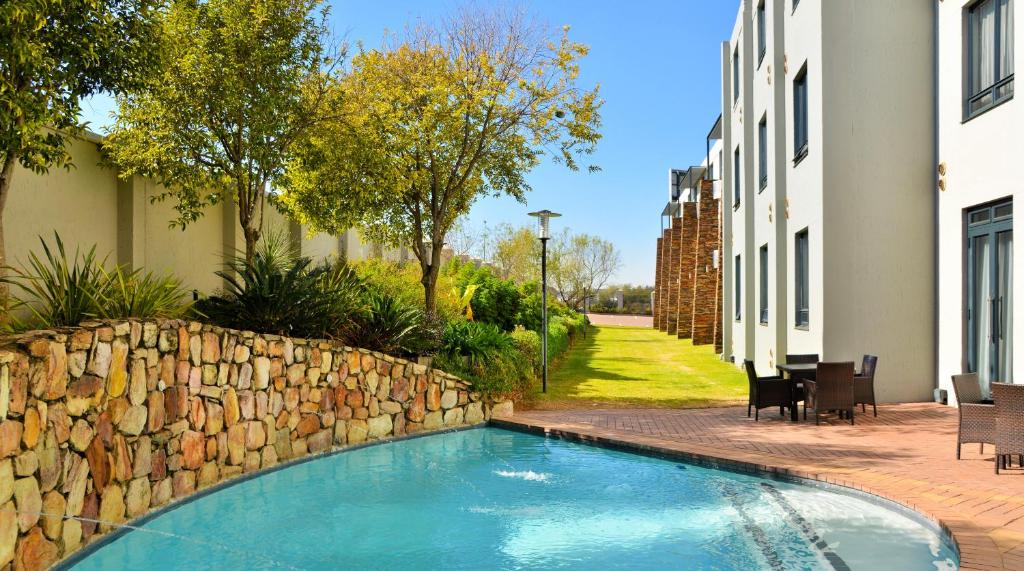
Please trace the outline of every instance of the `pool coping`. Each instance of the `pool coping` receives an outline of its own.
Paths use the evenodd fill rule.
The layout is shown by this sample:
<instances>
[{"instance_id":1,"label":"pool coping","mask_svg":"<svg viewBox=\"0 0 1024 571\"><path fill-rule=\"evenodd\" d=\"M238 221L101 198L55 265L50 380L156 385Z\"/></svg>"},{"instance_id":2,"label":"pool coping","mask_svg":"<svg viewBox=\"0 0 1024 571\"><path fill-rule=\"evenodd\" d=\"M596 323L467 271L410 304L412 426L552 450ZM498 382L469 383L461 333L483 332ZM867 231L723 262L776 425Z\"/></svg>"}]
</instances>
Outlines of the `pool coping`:
<instances>
[{"instance_id":1,"label":"pool coping","mask_svg":"<svg viewBox=\"0 0 1024 571\"><path fill-rule=\"evenodd\" d=\"M760 453L713 447L645 435L619 432L582 424L511 417L489 421L491 426L600 447L673 460L705 467L818 486L842 488L860 497L899 508L941 533L955 552L959 561L958 569L1002 569L1002 555L984 531L969 520L950 513L940 513L911 499L876 488L869 482L857 478L854 472L843 475L832 469L810 465L806 462Z\"/></svg>"},{"instance_id":2,"label":"pool coping","mask_svg":"<svg viewBox=\"0 0 1024 571\"><path fill-rule=\"evenodd\" d=\"M484 428L490 425L487 421L481 423L394 436L338 447L319 453L308 454L304 456L286 461L264 469L260 469L218 482L181 498L175 498L165 505L122 523L117 528L106 533L53 564L49 569L53 571L67 571L103 547L147 523L194 501L236 485L285 469L316 460L365 448L389 444L426 437Z\"/></svg>"}]
</instances>

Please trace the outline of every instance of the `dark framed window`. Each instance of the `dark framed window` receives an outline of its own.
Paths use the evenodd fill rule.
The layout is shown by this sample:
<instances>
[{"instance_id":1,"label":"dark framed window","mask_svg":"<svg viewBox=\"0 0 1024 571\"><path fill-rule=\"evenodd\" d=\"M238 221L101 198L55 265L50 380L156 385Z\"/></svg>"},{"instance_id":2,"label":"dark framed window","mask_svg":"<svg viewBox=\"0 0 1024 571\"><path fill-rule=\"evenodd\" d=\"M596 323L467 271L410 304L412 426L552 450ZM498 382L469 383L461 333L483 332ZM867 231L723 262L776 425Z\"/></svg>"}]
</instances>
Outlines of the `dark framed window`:
<instances>
[{"instance_id":1,"label":"dark framed window","mask_svg":"<svg viewBox=\"0 0 1024 571\"><path fill-rule=\"evenodd\" d=\"M808 153L808 101L807 68L806 63L793 81L793 105L794 127L794 163L799 162Z\"/></svg>"},{"instance_id":2,"label":"dark framed window","mask_svg":"<svg viewBox=\"0 0 1024 571\"><path fill-rule=\"evenodd\" d=\"M1014 57L1013 0L979 0L966 9L966 26L967 36L965 120L978 115L1012 98L1014 89Z\"/></svg>"},{"instance_id":3,"label":"dark framed window","mask_svg":"<svg viewBox=\"0 0 1024 571\"><path fill-rule=\"evenodd\" d=\"M740 160L741 156L739 146L734 150L733 165L734 199L734 207L740 206L741 201L741 167Z\"/></svg>"},{"instance_id":4,"label":"dark framed window","mask_svg":"<svg viewBox=\"0 0 1024 571\"><path fill-rule=\"evenodd\" d=\"M735 299L734 303L735 307L734 312L735 316L735 320L739 321L742 317L742 274L741 255L737 255L735 258L734 275L734 295Z\"/></svg>"},{"instance_id":5,"label":"dark framed window","mask_svg":"<svg viewBox=\"0 0 1024 571\"><path fill-rule=\"evenodd\" d=\"M763 60L766 53L766 15L765 0L761 0L757 8L757 23L758 45L759 54L758 61L758 67Z\"/></svg>"},{"instance_id":6,"label":"dark framed window","mask_svg":"<svg viewBox=\"0 0 1024 571\"><path fill-rule=\"evenodd\" d=\"M739 46L737 45L733 55L732 65L733 71L732 75L733 83L733 89L734 103L738 100L740 92L740 63Z\"/></svg>"},{"instance_id":7,"label":"dark framed window","mask_svg":"<svg viewBox=\"0 0 1024 571\"><path fill-rule=\"evenodd\" d=\"M769 276L768 259L768 245L766 244L760 247L759 256L760 267L759 282L759 296L760 324L768 324L768 300L769 296L768 291Z\"/></svg>"},{"instance_id":8,"label":"dark framed window","mask_svg":"<svg viewBox=\"0 0 1024 571\"><path fill-rule=\"evenodd\" d=\"M760 121L758 129L758 162L759 190L763 190L767 187L768 179L768 164L767 151L768 139L767 114L765 114Z\"/></svg>"},{"instance_id":9,"label":"dark framed window","mask_svg":"<svg viewBox=\"0 0 1024 571\"><path fill-rule=\"evenodd\" d=\"M795 234L794 260L795 268L794 284L795 288L795 323L796 327L806 328L809 323L809 241L808 230L805 229Z\"/></svg>"},{"instance_id":10,"label":"dark framed window","mask_svg":"<svg viewBox=\"0 0 1024 571\"><path fill-rule=\"evenodd\" d=\"M799 4L800 0L793 0L792 5L792 10L795 11Z\"/></svg>"}]
</instances>

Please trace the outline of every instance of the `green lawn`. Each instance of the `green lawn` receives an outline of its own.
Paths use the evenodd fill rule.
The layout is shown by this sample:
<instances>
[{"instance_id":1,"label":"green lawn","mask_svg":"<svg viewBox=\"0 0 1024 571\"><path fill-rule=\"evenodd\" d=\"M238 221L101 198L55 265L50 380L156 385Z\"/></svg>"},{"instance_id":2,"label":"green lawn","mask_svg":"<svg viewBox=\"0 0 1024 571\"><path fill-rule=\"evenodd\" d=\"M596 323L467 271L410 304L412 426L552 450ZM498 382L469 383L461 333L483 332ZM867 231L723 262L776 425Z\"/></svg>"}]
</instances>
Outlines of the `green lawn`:
<instances>
[{"instance_id":1,"label":"green lawn","mask_svg":"<svg viewBox=\"0 0 1024 571\"><path fill-rule=\"evenodd\" d=\"M732 365L719 360L711 346L693 346L689 340L683 340L649 328L604 326L588 328L588 339L578 343L549 373L548 394L541 394L539 386L525 404L527 408L556 409L602 407L671 407L675 408L721 406L745 402L747 394L747 381L743 373Z\"/></svg>"}]
</instances>

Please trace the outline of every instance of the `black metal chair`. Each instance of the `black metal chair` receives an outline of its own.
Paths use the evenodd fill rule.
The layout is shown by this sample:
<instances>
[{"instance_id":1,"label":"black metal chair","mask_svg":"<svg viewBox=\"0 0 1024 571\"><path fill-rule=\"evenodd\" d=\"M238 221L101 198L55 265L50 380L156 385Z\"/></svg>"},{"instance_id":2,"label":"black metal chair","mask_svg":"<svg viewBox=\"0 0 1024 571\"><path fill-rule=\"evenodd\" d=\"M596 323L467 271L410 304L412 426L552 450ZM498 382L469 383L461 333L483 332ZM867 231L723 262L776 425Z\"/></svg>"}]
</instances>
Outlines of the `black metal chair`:
<instances>
[{"instance_id":1,"label":"black metal chair","mask_svg":"<svg viewBox=\"0 0 1024 571\"><path fill-rule=\"evenodd\" d=\"M759 409L778 406L782 412L785 407L792 406L789 385L789 381L778 376L766 377L758 377L753 361L745 360L744 365L748 378L749 385L748 418L750 417L751 410L753 406L755 421L759 420Z\"/></svg>"},{"instance_id":2,"label":"black metal chair","mask_svg":"<svg viewBox=\"0 0 1024 571\"><path fill-rule=\"evenodd\" d=\"M872 404L873 410L873 415L877 418L877 409L874 388L874 379L878 360L878 356L868 355L864 355L862 363L861 373L854 376L854 384L855 404L860 404L862 407L862 412L866 412L866 404Z\"/></svg>"}]
</instances>

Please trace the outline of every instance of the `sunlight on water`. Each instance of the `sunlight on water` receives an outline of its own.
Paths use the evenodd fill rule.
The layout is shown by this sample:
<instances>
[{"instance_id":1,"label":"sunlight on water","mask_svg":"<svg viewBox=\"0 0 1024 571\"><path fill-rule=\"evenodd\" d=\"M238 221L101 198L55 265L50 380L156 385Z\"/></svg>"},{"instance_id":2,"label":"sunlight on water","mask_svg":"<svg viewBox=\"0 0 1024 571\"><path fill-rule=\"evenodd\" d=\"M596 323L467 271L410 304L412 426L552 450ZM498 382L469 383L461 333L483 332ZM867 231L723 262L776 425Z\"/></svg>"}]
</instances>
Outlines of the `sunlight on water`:
<instances>
[{"instance_id":1,"label":"sunlight on water","mask_svg":"<svg viewBox=\"0 0 1024 571\"><path fill-rule=\"evenodd\" d=\"M77 570L124 569L185 570L206 569L665 569L909 569L956 569L956 555L941 536L905 513L856 497L819 488L764 479L490 428L437 435L368 447L307 462L245 481L181 505L106 544L73 566Z\"/></svg>"}]
</instances>

